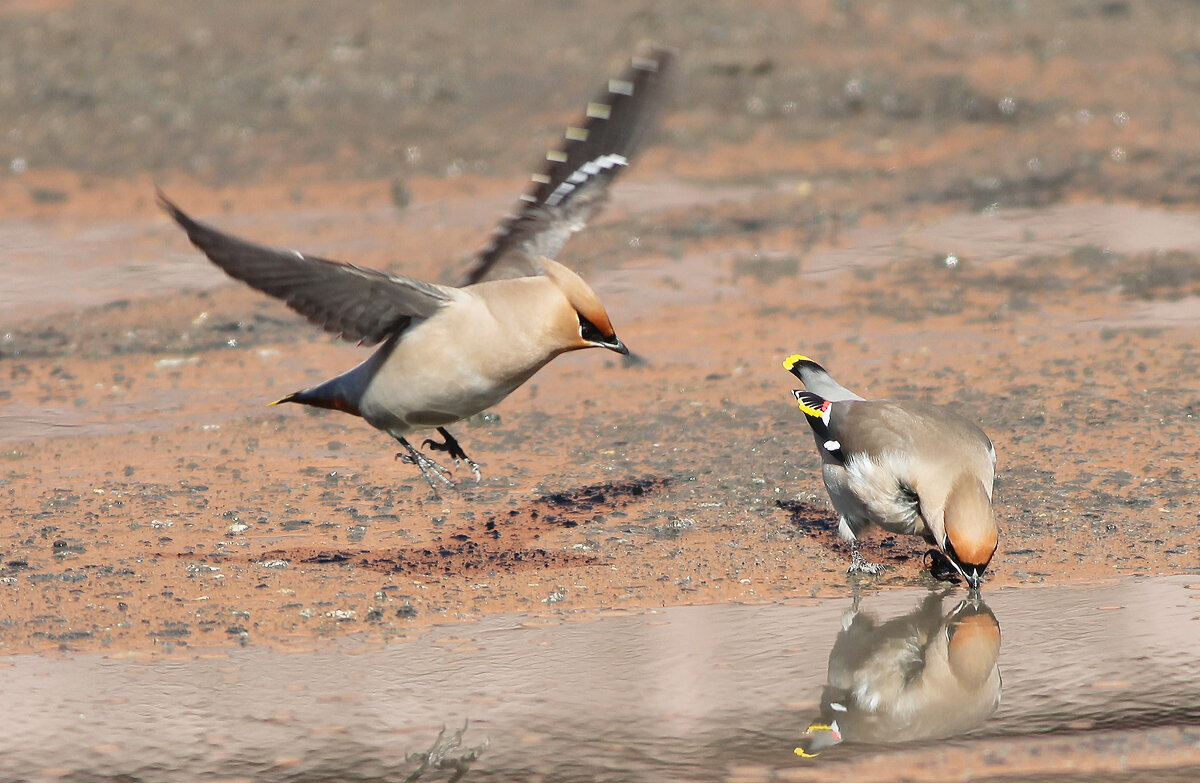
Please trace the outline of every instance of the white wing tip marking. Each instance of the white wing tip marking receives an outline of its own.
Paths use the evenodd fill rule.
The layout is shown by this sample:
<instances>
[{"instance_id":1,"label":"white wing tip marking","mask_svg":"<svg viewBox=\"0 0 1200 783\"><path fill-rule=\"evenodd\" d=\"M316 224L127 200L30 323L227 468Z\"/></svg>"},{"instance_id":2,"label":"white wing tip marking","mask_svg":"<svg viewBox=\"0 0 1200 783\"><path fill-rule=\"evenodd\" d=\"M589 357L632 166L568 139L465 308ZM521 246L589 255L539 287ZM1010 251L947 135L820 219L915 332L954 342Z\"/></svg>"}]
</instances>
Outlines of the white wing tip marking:
<instances>
[{"instance_id":1,"label":"white wing tip marking","mask_svg":"<svg viewBox=\"0 0 1200 783\"><path fill-rule=\"evenodd\" d=\"M547 206L556 206L580 185L601 172L622 166L628 166L628 159L623 155L616 153L608 153L585 163L578 169L570 174L551 194L546 200Z\"/></svg>"},{"instance_id":2,"label":"white wing tip marking","mask_svg":"<svg viewBox=\"0 0 1200 783\"><path fill-rule=\"evenodd\" d=\"M634 84L632 81L617 79L609 79L608 88L610 93L625 95L632 95L634 91Z\"/></svg>"},{"instance_id":3,"label":"white wing tip marking","mask_svg":"<svg viewBox=\"0 0 1200 783\"><path fill-rule=\"evenodd\" d=\"M546 200L547 206L555 206L559 203L577 187L570 182L562 182Z\"/></svg>"}]
</instances>

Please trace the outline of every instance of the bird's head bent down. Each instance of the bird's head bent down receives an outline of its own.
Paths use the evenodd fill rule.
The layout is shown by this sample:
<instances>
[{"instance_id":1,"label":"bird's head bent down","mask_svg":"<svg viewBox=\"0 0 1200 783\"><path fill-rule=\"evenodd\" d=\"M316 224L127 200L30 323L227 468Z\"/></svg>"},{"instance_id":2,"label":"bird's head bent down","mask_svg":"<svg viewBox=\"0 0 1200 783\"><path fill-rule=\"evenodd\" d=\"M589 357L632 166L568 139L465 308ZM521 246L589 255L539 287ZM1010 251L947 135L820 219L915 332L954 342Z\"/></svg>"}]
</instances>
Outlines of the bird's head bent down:
<instances>
[{"instance_id":1,"label":"bird's head bent down","mask_svg":"<svg viewBox=\"0 0 1200 783\"><path fill-rule=\"evenodd\" d=\"M606 310L594 290L576 273L554 260L543 258L540 262L544 274L562 293L570 307L571 313L564 313L554 326L561 344L569 351L593 347L602 347L627 356L630 351L616 335Z\"/></svg>"},{"instance_id":2,"label":"bird's head bent down","mask_svg":"<svg viewBox=\"0 0 1200 783\"><path fill-rule=\"evenodd\" d=\"M972 590L977 590L982 581L984 573L996 550L998 541L998 528L994 515L990 498L982 484L972 476L963 473L956 481L949 492L944 512L944 540L940 542L949 562L965 579Z\"/></svg>"}]
</instances>

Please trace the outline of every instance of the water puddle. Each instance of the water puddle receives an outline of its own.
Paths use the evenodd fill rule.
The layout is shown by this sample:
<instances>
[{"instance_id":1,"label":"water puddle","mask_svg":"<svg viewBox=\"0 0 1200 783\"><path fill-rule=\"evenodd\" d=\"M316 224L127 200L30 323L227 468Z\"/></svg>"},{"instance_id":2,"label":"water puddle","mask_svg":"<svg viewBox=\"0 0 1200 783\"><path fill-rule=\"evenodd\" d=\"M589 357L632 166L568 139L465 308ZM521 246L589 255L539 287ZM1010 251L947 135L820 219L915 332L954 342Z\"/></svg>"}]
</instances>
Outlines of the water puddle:
<instances>
[{"instance_id":1,"label":"water puddle","mask_svg":"<svg viewBox=\"0 0 1200 783\"><path fill-rule=\"evenodd\" d=\"M1117 255L1172 251L1200 252L1200 226L1193 212L1172 211L1131 205L1088 203L1063 203L1040 209L1006 209L958 213L917 225L870 225L845 232L837 247L817 249L805 263L806 275L823 275L846 269L878 267L902 258L940 258L952 255L978 262L1023 260L1029 258L1061 255L1084 248L1098 248Z\"/></svg>"},{"instance_id":2,"label":"water puddle","mask_svg":"<svg viewBox=\"0 0 1200 783\"><path fill-rule=\"evenodd\" d=\"M782 604L688 607L578 621L501 617L435 630L410 642L286 653L251 647L183 660L21 656L2 660L6 729L0 736L0 778L8 780L458 780L708 780L715 781L1043 779L1048 775L1083 774L1089 779L1176 780L1200 770L1200 585L1192 578L1168 578L1094 587L1049 587L988 591L986 605L962 603L963 591L933 594L917 589L864 593L857 607L851 598Z\"/></svg>"},{"instance_id":3,"label":"water puddle","mask_svg":"<svg viewBox=\"0 0 1200 783\"><path fill-rule=\"evenodd\" d=\"M1200 251L1200 226L1193 212L1171 211L1126 204L1062 203L1039 209L1012 209L956 214L909 232L906 239L915 246L983 259L1020 259L1031 256L1063 254L1082 247L1103 248L1115 254L1131 254L1167 250Z\"/></svg>"},{"instance_id":4,"label":"water puddle","mask_svg":"<svg viewBox=\"0 0 1200 783\"><path fill-rule=\"evenodd\" d=\"M0 220L0 272L6 281L0 313L9 320L84 307L100 306L116 301L169 295L184 290L209 289L228 282L227 276L203 260L180 239L178 230L162 217L138 220L18 219ZM272 236L316 235L302 246L308 252L353 261L357 254L394 242L398 231L401 235L453 229L478 232L477 244L485 242L489 227L512 208L517 194L441 198L434 202L412 204L401 211L385 204L359 209L304 209L246 214L200 215L228 231L270 242ZM668 180L660 182L627 184L616 191L612 213L635 214L673 208L702 206L747 199L757 191L748 187L695 185ZM445 248L445 263L457 264L474 249L470 241L462 246ZM58 285L46 286L47 279L58 280Z\"/></svg>"},{"instance_id":5,"label":"water puddle","mask_svg":"<svg viewBox=\"0 0 1200 783\"><path fill-rule=\"evenodd\" d=\"M228 279L179 242L175 228L157 219L84 223L70 220L0 220L0 245L9 251L0 268L7 281L5 311L10 318L217 286ZM1200 249L1200 232L1194 214L1128 205L1082 203L1053 205L1042 209L1014 209L954 214L917 227L895 224L868 226L847 231L836 248L817 249L804 263L806 276L882 265L903 257L955 254L979 260L1003 260L1064 253L1083 247L1101 247L1118 254ZM381 242L395 242L396 232L425 232L431 228L478 230L483 241L489 226L513 205L510 195L486 194L412 205L401 211L385 205L356 210L316 209L222 215L218 220L224 229L253 236L317 234L303 249L353 261L357 251L377 250ZM746 201L767 191L746 186L708 186L668 180L627 183L614 193L613 214L634 214ZM696 284L691 280L705 265L693 258L677 272L655 268L656 276L682 281L674 298L682 300ZM446 262L457 261L472 250L469 244L446 249ZM48 287L43 283L50 275L64 284Z\"/></svg>"},{"instance_id":6,"label":"water puddle","mask_svg":"<svg viewBox=\"0 0 1200 783\"><path fill-rule=\"evenodd\" d=\"M18 318L103 305L133 297L148 297L172 294L182 290L213 287L223 282L224 274L203 264L189 263L178 245L167 246L165 228L161 221L141 220L81 223L68 220L0 220L0 247L7 248L0 269L6 280L2 312L8 326Z\"/></svg>"}]
</instances>

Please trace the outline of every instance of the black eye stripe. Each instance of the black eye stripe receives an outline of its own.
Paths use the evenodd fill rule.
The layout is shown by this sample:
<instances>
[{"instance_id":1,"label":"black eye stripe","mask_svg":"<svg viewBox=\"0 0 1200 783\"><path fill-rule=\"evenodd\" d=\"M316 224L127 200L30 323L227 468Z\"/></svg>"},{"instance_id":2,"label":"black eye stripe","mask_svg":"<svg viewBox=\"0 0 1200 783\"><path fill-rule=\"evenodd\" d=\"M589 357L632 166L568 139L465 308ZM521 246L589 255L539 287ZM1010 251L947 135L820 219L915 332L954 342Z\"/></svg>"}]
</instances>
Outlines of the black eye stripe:
<instances>
[{"instance_id":1,"label":"black eye stripe","mask_svg":"<svg viewBox=\"0 0 1200 783\"><path fill-rule=\"evenodd\" d=\"M580 334L583 339L592 342L605 342L608 338L589 320L582 315L578 315L580 326Z\"/></svg>"}]
</instances>

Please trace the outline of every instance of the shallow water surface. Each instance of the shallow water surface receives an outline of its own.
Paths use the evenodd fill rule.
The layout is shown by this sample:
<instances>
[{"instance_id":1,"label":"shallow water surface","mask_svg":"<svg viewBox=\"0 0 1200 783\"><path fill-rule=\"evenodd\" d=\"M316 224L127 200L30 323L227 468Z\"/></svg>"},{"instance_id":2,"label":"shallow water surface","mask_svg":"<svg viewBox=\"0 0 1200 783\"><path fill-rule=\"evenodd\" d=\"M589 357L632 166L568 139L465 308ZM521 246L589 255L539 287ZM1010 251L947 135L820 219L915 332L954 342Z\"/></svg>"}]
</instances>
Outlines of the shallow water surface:
<instances>
[{"instance_id":1,"label":"shallow water surface","mask_svg":"<svg viewBox=\"0 0 1200 783\"><path fill-rule=\"evenodd\" d=\"M688 607L580 621L501 617L438 629L406 643L285 653L253 647L186 660L19 656L2 661L7 727L0 742L0 776L4 779L129 780L252 778L259 781L364 780L587 780L879 780L1036 779L1046 774L1087 774L1093 779L1185 779L1200 768L1200 672L1194 661L1200 635L1200 585L1174 577L1101 586L1010 589L987 592L986 605L964 601L965 592L902 589L826 601Z\"/></svg>"}]
</instances>

